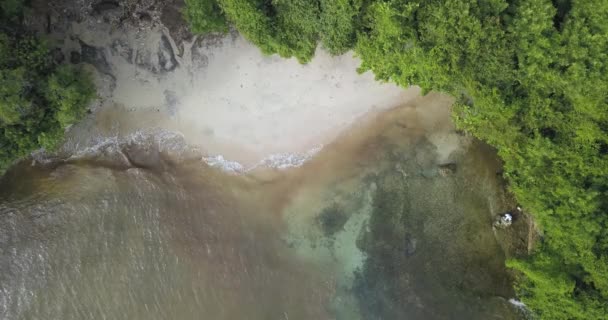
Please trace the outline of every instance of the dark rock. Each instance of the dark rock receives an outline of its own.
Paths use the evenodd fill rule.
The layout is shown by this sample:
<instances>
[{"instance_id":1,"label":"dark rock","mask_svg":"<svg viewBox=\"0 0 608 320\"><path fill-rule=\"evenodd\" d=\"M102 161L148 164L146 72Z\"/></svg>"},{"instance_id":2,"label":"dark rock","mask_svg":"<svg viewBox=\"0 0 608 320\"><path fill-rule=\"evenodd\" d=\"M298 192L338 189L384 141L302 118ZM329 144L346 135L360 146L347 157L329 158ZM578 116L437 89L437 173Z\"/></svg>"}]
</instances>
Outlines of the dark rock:
<instances>
[{"instance_id":1,"label":"dark rock","mask_svg":"<svg viewBox=\"0 0 608 320\"><path fill-rule=\"evenodd\" d=\"M342 230L348 219L348 215L341 210L338 206L334 205L326 208L321 212L317 218L317 222L318 222L325 236L329 237Z\"/></svg>"},{"instance_id":2,"label":"dark rock","mask_svg":"<svg viewBox=\"0 0 608 320\"><path fill-rule=\"evenodd\" d=\"M137 16L140 21L147 22L151 22L153 20L151 15L147 12L139 12L138 11Z\"/></svg>"},{"instance_id":3,"label":"dark rock","mask_svg":"<svg viewBox=\"0 0 608 320\"><path fill-rule=\"evenodd\" d=\"M114 55L118 55L122 57L129 62L133 62L134 51L129 45L126 41L120 40L116 40L112 43L111 48L111 50Z\"/></svg>"},{"instance_id":4,"label":"dark rock","mask_svg":"<svg viewBox=\"0 0 608 320\"><path fill-rule=\"evenodd\" d=\"M160 15L160 19L162 23L168 30L171 36L178 45L184 42L184 40L189 41L193 36L188 25L183 16L183 9L185 5L184 0L166 0L163 7Z\"/></svg>"},{"instance_id":5,"label":"dark rock","mask_svg":"<svg viewBox=\"0 0 608 320\"><path fill-rule=\"evenodd\" d=\"M164 34L161 38L161 42L159 47L158 56L158 60L160 68L163 72L170 72L176 69L178 65L178 63L175 57L175 54L172 47L170 41Z\"/></svg>"},{"instance_id":6,"label":"dark rock","mask_svg":"<svg viewBox=\"0 0 608 320\"><path fill-rule=\"evenodd\" d=\"M45 16L46 20L46 33L49 34L52 32L52 19L50 14L48 12Z\"/></svg>"},{"instance_id":7,"label":"dark rock","mask_svg":"<svg viewBox=\"0 0 608 320\"><path fill-rule=\"evenodd\" d=\"M81 61L92 65L100 72L106 74L111 75L111 68L109 63L108 63L104 49L88 45L82 41L80 41L81 51Z\"/></svg>"},{"instance_id":8,"label":"dark rock","mask_svg":"<svg viewBox=\"0 0 608 320\"><path fill-rule=\"evenodd\" d=\"M135 57L135 61L136 65L155 74L163 74L175 70L179 65L175 57L174 51L168 38L164 35L163 35L159 44L158 49L155 55L151 52L146 50L137 50Z\"/></svg>"},{"instance_id":9,"label":"dark rock","mask_svg":"<svg viewBox=\"0 0 608 320\"><path fill-rule=\"evenodd\" d=\"M59 48L55 48L52 52L52 58L55 63L60 64L64 62L65 58L65 57L61 49Z\"/></svg>"},{"instance_id":10,"label":"dark rock","mask_svg":"<svg viewBox=\"0 0 608 320\"><path fill-rule=\"evenodd\" d=\"M131 143L125 147L122 151L129 161L131 165L141 168L161 168L163 164L162 156L158 149L151 144L142 143Z\"/></svg>"},{"instance_id":11,"label":"dark rock","mask_svg":"<svg viewBox=\"0 0 608 320\"><path fill-rule=\"evenodd\" d=\"M120 4L116 1L105 0L92 5L93 10L93 14L97 15L107 11L109 11L117 9L120 7Z\"/></svg>"},{"instance_id":12,"label":"dark rock","mask_svg":"<svg viewBox=\"0 0 608 320\"><path fill-rule=\"evenodd\" d=\"M417 244L417 239L407 236L406 238L405 249L405 253L407 257L411 256L416 252Z\"/></svg>"},{"instance_id":13,"label":"dark rock","mask_svg":"<svg viewBox=\"0 0 608 320\"><path fill-rule=\"evenodd\" d=\"M70 62L73 64L79 64L81 61L81 56L80 52L76 51L71 51L70 54Z\"/></svg>"},{"instance_id":14,"label":"dark rock","mask_svg":"<svg viewBox=\"0 0 608 320\"><path fill-rule=\"evenodd\" d=\"M147 70L154 73L158 73L158 70L157 70L152 62L151 55L149 51L141 50L137 50L135 56L134 63L139 67Z\"/></svg>"},{"instance_id":15,"label":"dark rock","mask_svg":"<svg viewBox=\"0 0 608 320\"><path fill-rule=\"evenodd\" d=\"M438 171L441 176L445 177L451 175L452 175L456 172L457 168L457 165L454 163L447 163L449 164L444 164L440 165Z\"/></svg>"}]
</instances>

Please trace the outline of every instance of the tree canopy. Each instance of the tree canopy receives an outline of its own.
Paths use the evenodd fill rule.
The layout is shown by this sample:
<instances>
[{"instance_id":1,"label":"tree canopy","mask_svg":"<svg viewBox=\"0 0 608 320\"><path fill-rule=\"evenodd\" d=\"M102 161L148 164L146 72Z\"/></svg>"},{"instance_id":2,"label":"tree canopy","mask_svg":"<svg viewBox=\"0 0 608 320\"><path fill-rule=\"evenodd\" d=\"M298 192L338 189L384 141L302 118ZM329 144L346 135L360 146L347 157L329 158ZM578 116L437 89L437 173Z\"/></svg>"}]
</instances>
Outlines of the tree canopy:
<instances>
[{"instance_id":1,"label":"tree canopy","mask_svg":"<svg viewBox=\"0 0 608 320\"><path fill-rule=\"evenodd\" d=\"M47 43L32 33L26 30L22 24L23 1L15 0L0 0L0 7L0 97L0 173L4 172L13 162L40 148L53 149L61 142L66 128L82 116L88 103L94 95L95 91L90 76L75 66L59 65L53 61Z\"/></svg>"},{"instance_id":2,"label":"tree canopy","mask_svg":"<svg viewBox=\"0 0 608 320\"><path fill-rule=\"evenodd\" d=\"M543 319L604 319L608 313L608 158L608 2L601 0L273 0L189 0L188 3L211 3L215 15L220 15L265 53L297 58L304 63L311 59L319 42L332 54L341 54L353 48L362 61L360 72L372 70L379 80L394 82L402 86L418 85L426 92L433 90L449 93L457 98L453 117L460 127L497 148L504 162L505 174L518 201L532 213L541 226L543 237L534 255L509 261L509 266L519 271L518 293L527 306Z\"/></svg>"}]
</instances>

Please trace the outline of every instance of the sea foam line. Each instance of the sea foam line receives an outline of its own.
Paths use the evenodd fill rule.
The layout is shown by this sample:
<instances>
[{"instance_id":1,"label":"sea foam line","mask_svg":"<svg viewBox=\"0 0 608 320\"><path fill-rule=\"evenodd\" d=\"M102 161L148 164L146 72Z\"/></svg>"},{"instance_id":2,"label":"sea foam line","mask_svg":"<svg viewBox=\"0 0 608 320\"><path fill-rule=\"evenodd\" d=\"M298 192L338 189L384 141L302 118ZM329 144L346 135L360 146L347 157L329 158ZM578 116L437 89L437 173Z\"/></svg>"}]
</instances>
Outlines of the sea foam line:
<instances>
[{"instance_id":1,"label":"sea foam line","mask_svg":"<svg viewBox=\"0 0 608 320\"><path fill-rule=\"evenodd\" d=\"M178 153L192 147L187 146L183 135L177 132L159 129L153 129L149 130L139 130L125 136L121 137L117 135L92 137L84 143L84 149L82 142L70 146L64 145L64 151L68 155L63 159L68 161L75 160L97 156L101 154L114 153L118 154L122 152L122 148L132 143L153 146L160 152L173 152ZM211 167L218 168L226 172L236 174L241 174L249 172L258 168L271 168L280 170L299 167L312 158L323 148L323 145L319 145L303 153L281 153L271 154L252 166L246 167L239 162L226 159L223 155L216 155L202 156L202 161ZM33 154L36 162L54 161L52 157L43 150Z\"/></svg>"},{"instance_id":2,"label":"sea foam line","mask_svg":"<svg viewBox=\"0 0 608 320\"><path fill-rule=\"evenodd\" d=\"M236 161L227 160L221 155L207 156L202 158L203 161L212 167L218 168L224 171L232 173L245 173L261 167L264 168L272 168L280 170L299 167L312 158L324 147L320 144L303 154L291 153L282 153L272 154L263 159L259 162L251 167L247 168L240 163Z\"/></svg>"}]
</instances>

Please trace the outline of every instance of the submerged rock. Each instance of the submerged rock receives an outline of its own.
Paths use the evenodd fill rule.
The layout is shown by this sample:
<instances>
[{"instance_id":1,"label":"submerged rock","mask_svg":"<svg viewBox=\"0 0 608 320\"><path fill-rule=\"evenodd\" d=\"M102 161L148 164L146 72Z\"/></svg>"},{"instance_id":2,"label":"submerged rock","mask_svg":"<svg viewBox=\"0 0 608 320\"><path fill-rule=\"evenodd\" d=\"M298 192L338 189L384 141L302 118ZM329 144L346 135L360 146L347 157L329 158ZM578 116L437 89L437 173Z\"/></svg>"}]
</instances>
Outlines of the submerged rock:
<instances>
[{"instance_id":1,"label":"submerged rock","mask_svg":"<svg viewBox=\"0 0 608 320\"><path fill-rule=\"evenodd\" d=\"M184 0L166 0L157 6L162 24L166 27L169 33L179 46L185 40L190 40L193 36L188 25L183 18L183 8L185 4Z\"/></svg>"},{"instance_id":2,"label":"submerged rock","mask_svg":"<svg viewBox=\"0 0 608 320\"><path fill-rule=\"evenodd\" d=\"M65 57L61 49L59 48L55 48L51 53L53 61L58 64L61 64L65 59Z\"/></svg>"},{"instance_id":3,"label":"submerged rock","mask_svg":"<svg viewBox=\"0 0 608 320\"><path fill-rule=\"evenodd\" d=\"M93 14L99 14L106 11L114 10L120 8L120 4L116 1L102 1L93 5Z\"/></svg>"},{"instance_id":4,"label":"submerged rock","mask_svg":"<svg viewBox=\"0 0 608 320\"><path fill-rule=\"evenodd\" d=\"M501 247L487 224L489 204L499 201L492 192L500 193L498 182L483 180L493 168L481 162L485 154L468 151L454 159L463 173L482 172L478 175L463 174L447 179L439 179L439 169L444 168L444 174L455 174L456 164L452 163L439 166L436 159L427 159L430 147L419 143L412 152L416 157L399 165L410 173L419 170L422 174L412 175L405 180L390 166L387 171L378 174L377 189L373 197L373 211L367 226L359 237L357 244L367 258L356 275L353 287L364 319L520 319L518 310L501 297L514 297L514 292L504 266L504 257L498 253ZM429 178L434 169L436 178Z\"/></svg>"},{"instance_id":5,"label":"submerged rock","mask_svg":"<svg viewBox=\"0 0 608 320\"><path fill-rule=\"evenodd\" d=\"M348 215L341 210L338 206L334 205L326 208L321 212L317 218L317 220L324 235L328 237L335 235L339 231L343 230L344 226L348 220Z\"/></svg>"},{"instance_id":6,"label":"submerged rock","mask_svg":"<svg viewBox=\"0 0 608 320\"><path fill-rule=\"evenodd\" d=\"M147 49L143 49L137 50L135 57L135 62L139 67L148 71L154 74L165 74L174 71L179 65L172 47L170 41L167 36L163 35L159 42L157 52L152 52Z\"/></svg>"},{"instance_id":7,"label":"submerged rock","mask_svg":"<svg viewBox=\"0 0 608 320\"><path fill-rule=\"evenodd\" d=\"M194 44L191 48L191 60L194 66L201 68L207 67L209 62L209 58L204 52L205 47L203 47L201 40L203 38L199 38Z\"/></svg>"},{"instance_id":8,"label":"submerged rock","mask_svg":"<svg viewBox=\"0 0 608 320\"><path fill-rule=\"evenodd\" d=\"M81 61L81 56L80 52L76 51L71 51L70 54L70 63L75 64L79 64Z\"/></svg>"},{"instance_id":9,"label":"submerged rock","mask_svg":"<svg viewBox=\"0 0 608 320\"><path fill-rule=\"evenodd\" d=\"M417 239L407 236L406 238L405 249L405 253L407 257L411 256L416 252L417 244Z\"/></svg>"},{"instance_id":10,"label":"submerged rock","mask_svg":"<svg viewBox=\"0 0 608 320\"><path fill-rule=\"evenodd\" d=\"M96 47L88 44L80 40L79 42L81 47L80 58L81 61L92 65L101 73L105 74L112 75L112 70L105 53L105 49L101 47Z\"/></svg>"},{"instance_id":11,"label":"submerged rock","mask_svg":"<svg viewBox=\"0 0 608 320\"><path fill-rule=\"evenodd\" d=\"M178 65L178 63L175 57L175 54L171 45L170 41L166 35L162 35L159 46L158 55L158 60L161 72L168 72L172 71L176 69Z\"/></svg>"},{"instance_id":12,"label":"submerged rock","mask_svg":"<svg viewBox=\"0 0 608 320\"><path fill-rule=\"evenodd\" d=\"M443 177L446 177L452 175L456 172L457 168L457 165L454 163L446 163L448 164L443 164L439 166L438 170L439 174Z\"/></svg>"},{"instance_id":13,"label":"submerged rock","mask_svg":"<svg viewBox=\"0 0 608 320\"><path fill-rule=\"evenodd\" d=\"M128 43L124 40L120 39L116 39L112 44L111 46L111 50L113 55L118 55L125 59L125 60L129 62L133 62L134 51Z\"/></svg>"},{"instance_id":14,"label":"submerged rock","mask_svg":"<svg viewBox=\"0 0 608 320\"><path fill-rule=\"evenodd\" d=\"M514 219L512 214L509 212L508 212L498 216L497 220L495 221L494 226L500 228L506 228L512 225Z\"/></svg>"}]
</instances>

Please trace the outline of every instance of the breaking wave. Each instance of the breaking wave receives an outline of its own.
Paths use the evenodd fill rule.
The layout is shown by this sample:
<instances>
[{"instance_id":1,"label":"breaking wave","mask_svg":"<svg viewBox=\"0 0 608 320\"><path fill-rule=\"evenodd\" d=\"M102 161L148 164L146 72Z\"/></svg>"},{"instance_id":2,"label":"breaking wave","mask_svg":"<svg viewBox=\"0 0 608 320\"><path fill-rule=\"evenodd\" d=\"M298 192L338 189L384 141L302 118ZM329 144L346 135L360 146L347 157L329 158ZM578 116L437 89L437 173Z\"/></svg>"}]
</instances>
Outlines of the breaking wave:
<instances>
[{"instance_id":1,"label":"breaking wave","mask_svg":"<svg viewBox=\"0 0 608 320\"><path fill-rule=\"evenodd\" d=\"M206 156L202 158L205 163L212 167L218 168L226 172L233 173L245 173L260 168L269 168L282 170L292 168L299 167L309 160L323 148L323 146L317 146L303 154L291 153L284 153L272 154L262 160L256 164L250 167L246 167L238 162L225 159L222 155Z\"/></svg>"},{"instance_id":2,"label":"breaking wave","mask_svg":"<svg viewBox=\"0 0 608 320\"><path fill-rule=\"evenodd\" d=\"M294 153L283 153L271 154L257 163L248 167L236 161L227 159L222 155L207 155L198 148L187 144L182 134L178 132L159 129L141 130L125 136L96 136L86 141L67 141L60 151L55 154L50 154L42 150L32 153L33 161L41 164L62 163L85 162L122 168L137 167L156 167L166 162L177 163L182 161L199 159L208 166L233 174L243 174L259 168L269 168L281 170L298 167L314 157L324 147L321 145L317 146L302 154Z\"/></svg>"}]
</instances>

